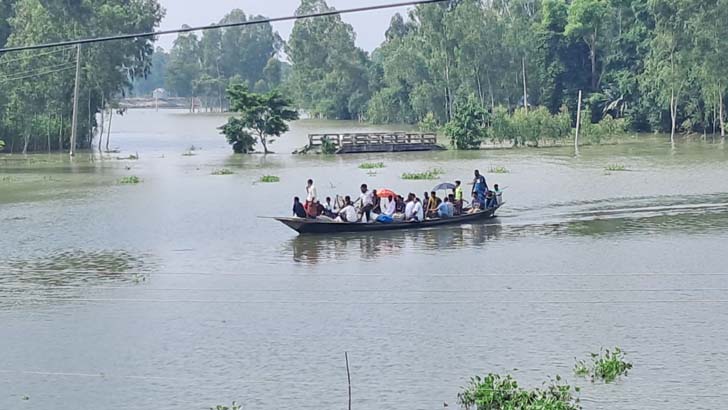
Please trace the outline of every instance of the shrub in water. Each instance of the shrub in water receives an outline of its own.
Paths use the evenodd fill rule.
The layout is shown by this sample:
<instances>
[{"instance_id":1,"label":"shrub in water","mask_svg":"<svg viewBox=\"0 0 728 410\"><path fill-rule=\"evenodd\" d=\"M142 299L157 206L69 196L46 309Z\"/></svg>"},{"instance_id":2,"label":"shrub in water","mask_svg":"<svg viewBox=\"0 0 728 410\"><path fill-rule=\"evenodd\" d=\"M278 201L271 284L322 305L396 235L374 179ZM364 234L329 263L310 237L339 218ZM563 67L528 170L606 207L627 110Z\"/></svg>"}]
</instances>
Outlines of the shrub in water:
<instances>
[{"instance_id":1,"label":"shrub in water","mask_svg":"<svg viewBox=\"0 0 728 410\"><path fill-rule=\"evenodd\" d=\"M217 169L212 172L212 175L231 175L235 173L232 170L225 168L221 169Z\"/></svg>"},{"instance_id":2,"label":"shrub in water","mask_svg":"<svg viewBox=\"0 0 728 410\"><path fill-rule=\"evenodd\" d=\"M121 178L119 181L120 184L137 184L141 182L140 178L136 176L128 176Z\"/></svg>"},{"instance_id":3,"label":"shrub in water","mask_svg":"<svg viewBox=\"0 0 728 410\"><path fill-rule=\"evenodd\" d=\"M626 376L629 370L633 367L632 363L625 361L625 354L618 346L612 351L605 349L601 350L600 353L591 353L591 364L584 360L577 361L574 370L575 374L582 377L589 377L593 383L597 379L607 383L611 383L621 376Z\"/></svg>"},{"instance_id":4,"label":"shrub in water","mask_svg":"<svg viewBox=\"0 0 728 410\"><path fill-rule=\"evenodd\" d=\"M268 175L263 175L259 180L259 182L266 183L275 183L280 181L280 179L278 176Z\"/></svg>"},{"instance_id":5,"label":"shrub in water","mask_svg":"<svg viewBox=\"0 0 728 410\"><path fill-rule=\"evenodd\" d=\"M363 163L359 165L360 170L361 169L377 169L384 168L385 164L382 162L379 162L375 163Z\"/></svg>"},{"instance_id":6,"label":"shrub in water","mask_svg":"<svg viewBox=\"0 0 728 410\"><path fill-rule=\"evenodd\" d=\"M469 383L458 395L458 403L467 410L473 409L478 410L507 410L516 409L520 410L531 409L577 410L581 409L577 395L579 391L579 387L573 387L562 382L561 378L557 376L555 380L545 383L543 387L528 390L520 387L515 379L509 375L502 376L495 374L490 374L482 378L477 376L471 379Z\"/></svg>"}]
</instances>

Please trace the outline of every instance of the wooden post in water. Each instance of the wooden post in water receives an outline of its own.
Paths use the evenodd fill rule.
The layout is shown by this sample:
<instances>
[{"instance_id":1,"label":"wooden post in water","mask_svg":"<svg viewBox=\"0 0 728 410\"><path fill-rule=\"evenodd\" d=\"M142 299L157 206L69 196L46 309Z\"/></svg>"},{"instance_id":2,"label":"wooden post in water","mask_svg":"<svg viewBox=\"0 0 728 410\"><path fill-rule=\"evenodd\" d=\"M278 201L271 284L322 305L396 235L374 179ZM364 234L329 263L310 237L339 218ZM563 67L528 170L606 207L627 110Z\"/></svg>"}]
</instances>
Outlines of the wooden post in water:
<instances>
[{"instance_id":1,"label":"wooden post in water","mask_svg":"<svg viewBox=\"0 0 728 410\"><path fill-rule=\"evenodd\" d=\"M581 117L582 92L580 89L578 94L577 115L576 124L575 137L574 142L575 154L578 154L578 141L580 129Z\"/></svg>"},{"instance_id":2,"label":"wooden post in water","mask_svg":"<svg viewBox=\"0 0 728 410\"><path fill-rule=\"evenodd\" d=\"M74 156L76 147L77 136L78 120L77 118L78 114L79 86L80 78L80 69L81 47L80 43L77 47L76 65L75 82L74 88L73 107L73 113L71 134L70 149L70 156Z\"/></svg>"}]
</instances>

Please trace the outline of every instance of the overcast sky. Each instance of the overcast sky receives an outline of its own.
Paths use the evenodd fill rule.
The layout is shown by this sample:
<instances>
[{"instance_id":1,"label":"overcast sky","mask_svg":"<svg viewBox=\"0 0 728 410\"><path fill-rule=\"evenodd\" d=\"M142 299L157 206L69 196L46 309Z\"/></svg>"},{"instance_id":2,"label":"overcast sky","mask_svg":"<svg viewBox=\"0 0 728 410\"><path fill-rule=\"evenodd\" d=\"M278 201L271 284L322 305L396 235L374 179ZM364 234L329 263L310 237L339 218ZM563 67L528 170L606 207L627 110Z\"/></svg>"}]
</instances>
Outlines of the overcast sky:
<instances>
[{"instance_id":1,"label":"overcast sky","mask_svg":"<svg viewBox=\"0 0 728 410\"><path fill-rule=\"evenodd\" d=\"M179 28L184 24L195 26L205 25L219 21L226 13L235 8L241 8L246 14L263 15L270 18L293 15L301 0L159 0L166 9L166 16L161 24L161 29L172 29ZM344 15L342 18L353 26L357 35L357 45L367 51L373 51L384 39L384 34L389 24L391 17L398 11L405 16L407 8L399 8ZM373 5L392 3L400 0L328 0L327 3L337 9L343 9ZM289 36L294 22L274 23L273 27L285 40ZM166 49L170 48L176 36L171 34L160 38L157 44Z\"/></svg>"}]
</instances>

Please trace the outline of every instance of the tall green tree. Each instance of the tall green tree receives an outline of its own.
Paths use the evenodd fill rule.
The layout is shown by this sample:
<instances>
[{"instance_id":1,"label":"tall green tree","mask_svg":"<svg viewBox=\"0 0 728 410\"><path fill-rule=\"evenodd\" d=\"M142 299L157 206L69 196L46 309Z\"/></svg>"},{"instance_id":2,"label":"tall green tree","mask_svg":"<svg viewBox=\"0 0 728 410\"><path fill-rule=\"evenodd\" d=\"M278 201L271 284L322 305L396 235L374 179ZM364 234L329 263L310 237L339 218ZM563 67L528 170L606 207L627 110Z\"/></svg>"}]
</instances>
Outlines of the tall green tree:
<instances>
[{"instance_id":1,"label":"tall green tree","mask_svg":"<svg viewBox=\"0 0 728 410\"><path fill-rule=\"evenodd\" d=\"M343 22L339 14L315 19L296 20L285 51L292 65L292 71L288 82L288 86L299 106L314 116L339 119L355 119L364 116L365 105L360 102L368 100L370 96L367 54L355 45L355 36L352 26ZM303 0L296 12L297 15L334 10L323 0Z\"/></svg>"}]
</instances>

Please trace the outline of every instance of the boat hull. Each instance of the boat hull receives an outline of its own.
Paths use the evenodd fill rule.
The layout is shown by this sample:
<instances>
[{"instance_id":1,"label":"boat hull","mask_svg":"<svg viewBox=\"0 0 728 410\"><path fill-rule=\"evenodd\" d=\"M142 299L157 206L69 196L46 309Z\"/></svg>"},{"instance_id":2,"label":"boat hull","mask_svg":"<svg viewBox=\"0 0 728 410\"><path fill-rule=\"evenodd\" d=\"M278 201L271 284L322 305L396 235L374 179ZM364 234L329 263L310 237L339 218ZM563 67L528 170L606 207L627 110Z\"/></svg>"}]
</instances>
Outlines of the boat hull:
<instances>
[{"instance_id":1,"label":"boat hull","mask_svg":"<svg viewBox=\"0 0 728 410\"><path fill-rule=\"evenodd\" d=\"M448 218L429 219L423 222L368 223L348 223L324 221L309 219L283 217L273 218L301 234L321 234L344 233L369 232L412 229L421 229L431 227L447 225L458 225L480 221L495 217L495 212L501 207L500 206L492 208L473 214L466 214Z\"/></svg>"}]
</instances>

